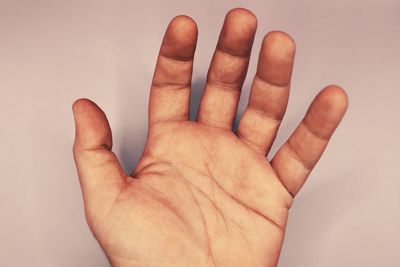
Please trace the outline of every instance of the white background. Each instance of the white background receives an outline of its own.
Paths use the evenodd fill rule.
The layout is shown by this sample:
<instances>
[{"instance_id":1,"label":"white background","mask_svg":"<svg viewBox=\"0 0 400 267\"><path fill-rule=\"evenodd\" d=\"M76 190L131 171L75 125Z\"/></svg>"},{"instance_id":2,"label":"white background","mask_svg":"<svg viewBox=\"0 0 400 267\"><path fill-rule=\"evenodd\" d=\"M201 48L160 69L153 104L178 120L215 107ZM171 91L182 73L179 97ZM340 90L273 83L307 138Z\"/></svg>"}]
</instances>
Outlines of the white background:
<instances>
[{"instance_id":1,"label":"white background","mask_svg":"<svg viewBox=\"0 0 400 267\"><path fill-rule=\"evenodd\" d=\"M323 86L334 82L347 90L350 100L349 110L326 152L292 207L284 246L279 267L314 267L355 267L400 267L400 173L400 0L365 1L353 0L321 1L310 0L218 1L102 1L0 0L0 124L0 266L109 266L85 222L79 185L72 157L72 146L74 131L71 104L76 98L87 97L98 103L108 115L114 134L115 150L127 171L132 169L141 153L146 135L147 106L148 90L157 54L164 30L170 19L179 14L189 15L197 21L199 28L199 41L196 54L193 82L193 114L200 97L208 65L226 12L233 7L247 7L257 15L259 24L250 67L239 110L240 114L247 100L249 84L254 73L258 51L263 34L273 29L286 31L297 41L297 54L288 111L274 149L286 139L300 120L311 100Z\"/></svg>"}]
</instances>

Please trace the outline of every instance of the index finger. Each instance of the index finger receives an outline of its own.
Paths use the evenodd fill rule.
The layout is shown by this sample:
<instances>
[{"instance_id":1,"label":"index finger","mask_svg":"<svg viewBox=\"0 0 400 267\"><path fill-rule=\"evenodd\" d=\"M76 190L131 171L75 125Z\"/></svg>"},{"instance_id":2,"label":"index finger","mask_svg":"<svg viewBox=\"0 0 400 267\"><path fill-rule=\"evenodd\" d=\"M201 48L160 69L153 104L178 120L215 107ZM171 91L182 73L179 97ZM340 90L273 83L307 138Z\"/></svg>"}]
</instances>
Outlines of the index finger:
<instances>
[{"instance_id":1,"label":"index finger","mask_svg":"<svg viewBox=\"0 0 400 267\"><path fill-rule=\"evenodd\" d=\"M189 117L189 106L190 90L194 55L197 39L197 27L194 21L190 18L186 16L176 16L169 24L165 33L157 61L152 83L149 104L149 126L154 123L159 122L173 120L187 120Z\"/></svg>"}]
</instances>

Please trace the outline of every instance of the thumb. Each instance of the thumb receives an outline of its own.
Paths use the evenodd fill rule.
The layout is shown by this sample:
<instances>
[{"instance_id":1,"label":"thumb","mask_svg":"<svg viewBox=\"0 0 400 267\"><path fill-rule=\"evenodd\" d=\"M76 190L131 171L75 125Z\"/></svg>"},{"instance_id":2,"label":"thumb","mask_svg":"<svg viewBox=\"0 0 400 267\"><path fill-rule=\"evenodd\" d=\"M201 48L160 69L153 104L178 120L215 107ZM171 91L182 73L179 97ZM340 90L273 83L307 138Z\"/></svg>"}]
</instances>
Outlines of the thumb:
<instances>
[{"instance_id":1,"label":"thumb","mask_svg":"<svg viewBox=\"0 0 400 267\"><path fill-rule=\"evenodd\" d=\"M75 162L77 168L83 196L86 216L90 225L96 218L103 219L111 207L111 205L122 189L126 176L115 154L111 151L112 145L112 136L110 127L104 112L94 103L87 99L79 99L73 103L73 110L75 122L76 135L73 149Z\"/></svg>"}]
</instances>

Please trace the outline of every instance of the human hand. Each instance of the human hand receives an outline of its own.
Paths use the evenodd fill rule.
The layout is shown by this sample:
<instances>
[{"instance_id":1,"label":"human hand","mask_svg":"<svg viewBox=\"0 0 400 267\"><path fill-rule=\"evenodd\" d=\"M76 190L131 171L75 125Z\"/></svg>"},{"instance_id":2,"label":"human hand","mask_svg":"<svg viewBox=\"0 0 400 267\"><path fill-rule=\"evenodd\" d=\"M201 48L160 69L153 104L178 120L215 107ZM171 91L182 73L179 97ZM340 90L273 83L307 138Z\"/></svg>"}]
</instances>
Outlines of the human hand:
<instances>
[{"instance_id":1,"label":"human hand","mask_svg":"<svg viewBox=\"0 0 400 267\"><path fill-rule=\"evenodd\" d=\"M283 32L271 32L265 36L260 53L258 65L251 89L248 106L241 117L236 134L232 129L241 90L246 74L257 21L252 13L243 9L234 9L227 14L208 74L207 81L196 121L189 121L189 96L194 53L197 37L197 27L191 19L185 16L178 16L171 21L165 34L155 70L150 94L148 139L141 159L131 175L125 174L115 154L111 152L112 144L111 130L104 114L93 102L82 98L73 104L76 127L76 139L74 145L74 155L82 189L86 216L89 226L113 266L230 266L276 266L283 241L288 212L293 198L298 192L323 152L331 135L343 116L347 106L347 96L338 86L329 86L320 92L311 105L305 117L286 143L281 147L270 163L266 157L274 140L287 105L295 48L293 40Z\"/></svg>"}]
</instances>

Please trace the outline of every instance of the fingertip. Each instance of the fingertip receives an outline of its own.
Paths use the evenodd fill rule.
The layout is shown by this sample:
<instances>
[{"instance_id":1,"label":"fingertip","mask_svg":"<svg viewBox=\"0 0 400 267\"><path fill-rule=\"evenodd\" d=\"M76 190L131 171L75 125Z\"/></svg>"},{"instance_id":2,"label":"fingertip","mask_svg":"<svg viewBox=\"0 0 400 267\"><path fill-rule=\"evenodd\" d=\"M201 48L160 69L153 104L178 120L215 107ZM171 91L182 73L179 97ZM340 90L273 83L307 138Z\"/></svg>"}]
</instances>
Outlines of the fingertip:
<instances>
[{"instance_id":1,"label":"fingertip","mask_svg":"<svg viewBox=\"0 0 400 267\"><path fill-rule=\"evenodd\" d=\"M188 16L184 15L178 15L171 20L167 28L166 32L164 36L163 43L161 49L161 54L167 57L180 59L181 60L189 60L193 59L197 40L198 31L196 22Z\"/></svg>"},{"instance_id":2,"label":"fingertip","mask_svg":"<svg viewBox=\"0 0 400 267\"><path fill-rule=\"evenodd\" d=\"M223 51L231 55L236 56L249 56L251 52L252 45L254 40L255 33L257 28L257 19L255 15L247 9L241 8L236 8L229 11L226 16L224 22L218 42L218 47Z\"/></svg>"},{"instance_id":3,"label":"fingertip","mask_svg":"<svg viewBox=\"0 0 400 267\"><path fill-rule=\"evenodd\" d=\"M280 87L289 86L290 84L293 67L296 48L294 40L286 33L279 31L273 31L266 34L263 40L258 62L257 73L260 78Z\"/></svg>"},{"instance_id":4,"label":"fingertip","mask_svg":"<svg viewBox=\"0 0 400 267\"><path fill-rule=\"evenodd\" d=\"M190 35L192 37L196 36L198 31L197 25L195 21L190 17L186 15L178 15L173 18L169 24L168 27L172 32L170 33L177 34L178 32L186 35ZM174 37L180 37L182 36L178 35Z\"/></svg>"},{"instance_id":5,"label":"fingertip","mask_svg":"<svg viewBox=\"0 0 400 267\"><path fill-rule=\"evenodd\" d=\"M77 99L72 105L72 108L75 121L76 122L83 120L85 120L94 116L98 117L99 115L101 116L105 116L104 113L98 105L89 99L85 98L79 98L81 99Z\"/></svg>"},{"instance_id":6,"label":"fingertip","mask_svg":"<svg viewBox=\"0 0 400 267\"><path fill-rule=\"evenodd\" d=\"M92 101L86 98L80 98L76 100L75 100L72 105L72 109L74 113L74 114L78 112L83 109L84 109L84 107L89 105L94 104Z\"/></svg>"},{"instance_id":7,"label":"fingertip","mask_svg":"<svg viewBox=\"0 0 400 267\"><path fill-rule=\"evenodd\" d=\"M231 19L235 24L240 24L244 27L254 31L256 30L258 23L257 17L256 17L254 13L247 9L239 7L235 8L234 8L229 11L228 12L226 16L226 20L230 21Z\"/></svg>"},{"instance_id":8,"label":"fingertip","mask_svg":"<svg viewBox=\"0 0 400 267\"><path fill-rule=\"evenodd\" d=\"M332 134L341 121L346 111L348 103L348 98L346 92L340 87L336 85L329 85L324 88L315 98L310 107L304 120L309 129L311 129L316 133L325 138L329 138Z\"/></svg>"},{"instance_id":9,"label":"fingertip","mask_svg":"<svg viewBox=\"0 0 400 267\"><path fill-rule=\"evenodd\" d=\"M331 96L332 101L336 102L337 104L341 106L343 110L346 110L348 108L348 104L349 100L347 92L344 89L337 85L330 85L324 88Z\"/></svg>"},{"instance_id":10,"label":"fingertip","mask_svg":"<svg viewBox=\"0 0 400 267\"><path fill-rule=\"evenodd\" d=\"M295 54L296 49L296 45L294 40L289 34L282 31L272 31L267 33L264 37L262 45L271 50L273 50L270 52L288 54L291 56Z\"/></svg>"},{"instance_id":11,"label":"fingertip","mask_svg":"<svg viewBox=\"0 0 400 267\"><path fill-rule=\"evenodd\" d=\"M348 97L346 92L340 86L332 84L327 86L321 91L317 97L321 107L325 110L332 114L337 116L342 117L346 111L348 107Z\"/></svg>"},{"instance_id":12,"label":"fingertip","mask_svg":"<svg viewBox=\"0 0 400 267\"><path fill-rule=\"evenodd\" d=\"M110 127L106 116L99 106L92 101L86 98L79 98L72 104L72 108L74 116L76 135L75 143L74 147L87 147L96 146L98 143L105 147L112 147L111 132Z\"/></svg>"}]
</instances>

